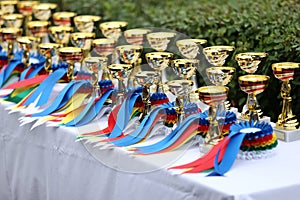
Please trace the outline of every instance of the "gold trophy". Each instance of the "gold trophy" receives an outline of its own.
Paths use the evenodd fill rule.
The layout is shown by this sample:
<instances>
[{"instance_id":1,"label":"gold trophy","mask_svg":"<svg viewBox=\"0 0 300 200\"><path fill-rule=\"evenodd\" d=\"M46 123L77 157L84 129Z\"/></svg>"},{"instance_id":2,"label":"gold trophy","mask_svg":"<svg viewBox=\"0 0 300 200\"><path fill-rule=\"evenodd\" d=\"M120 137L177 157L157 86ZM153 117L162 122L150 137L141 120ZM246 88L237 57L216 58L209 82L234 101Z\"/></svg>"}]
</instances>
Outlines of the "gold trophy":
<instances>
[{"instance_id":1,"label":"gold trophy","mask_svg":"<svg viewBox=\"0 0 300 200\"><path fill-rule=\"evenodd\" d=\"M223 137L222 131L221 128L222 124L219 123L219 115L221 114L219 106L224 103L224 102L227 98L228 88L224 86L205 86L198 89L199 99L205 103L209 105L208 113L209 129L205 137L205 143L201 145L200 146L200 151L204 153L205 153L220 141Z\"/></svg>"},{"instance_id":2,"label":"gold trophy","mask_svg":"<svg viewBox=\"0 0 300 200\"><path fill-rule=\"evenodd\" d=\"M168 82L168 87L171 93L173 93L176 97L176 104L177 108L176 111L178 115L178 120L177 122L178 124L182 122L183 121L185 117L185 113L184 108L185 103L189 102L189 98L188 98L192 88L193 84L194 83L190 80L176 80Z\"/></svg>"},{"instance_id":3,"label":"gold trophy","mask_svg":"<svg viewBox=\"0 0 300 200\"><path fill-rule=\"evenodd\" d=\"M16 28L2 28L1 27L0 32L2 43L2 47L4 47L4 49L7 49L8 63L14 56L14 43L18 37L20 37L22 34L22 29Z\"/></svg>"},{"instance_id":4,"label":"gold trophy","mask_svg":"<svg viewBox=\"0 0 300 200\"><path fill-rule=\"evenodd\" d=\"M202 50L202 45L203 45L207 43L207 40L203 39L184 39L176 41L176 44L178 48L178 49L183 56L188 59L196 59L196 57L200 54L200 50ZM199 100L198 96L195 92L198 88L197 82L196 71L195 69L194 75L193 73L191 76L192 81L193 79L194 84L193 88L193 92L190 93L190 98L191 98L195 101Z\"/></svg>"},{"instance_id":5,"label":"gold trophy","mask_svg":"<svg viewBox=\"0 0 300 200\"><path fill-rule=\"evenodd\" d=\"M248 94L247 105L249 110L249 114L247 119L250 121L259 121L260 117L257 108L257 102L256 95L261 93L265 90L268 85L269 80L269 76L263 75L243 75L245 76L240 76L238 79L241 90L247 93Z\"/></svg>"},{"instance_id":6,"label":"gold trophy","mask_svg":"<svg viewBox=\"0 0 300 200\"><path fill-rule=\"evenodd\" d=\"M51 11L57 8L57 4L53 3L39 3L41 4L34 5L33 8L33 14L35 18L41 21L48 21L51 16L52 12Z\"/></svg>"},{"instance_id":7,"label":"gold trophy","mask_svg":"<svg viewBox=\"0 0 300 200\"><path fill-rule=\"evenodd\" d=\"M73 12L57 12L55 13L54 13L52 17L53 17L53 21L56 26L61 26L70 27L72 25L72 21L73 19L77 14Z\"/></svg>"},{"instance_id":8,"label":"gold trophy","mask_svg":"<svg viewBox=\"0 0 300 200\"><path fill-rule=\"evenodd\" d=\"M203 49L204 54L207 59L209 63L213 65L214 66L206 69L206 73L210 82L211 82L216 85L219 86L223 85L224 86L228 84L232 79L236 69L232 67L224 67L223 65L225 64L226 60L231 52L235 49L233 46L210 46L212 47L207 47ZM226 101L224 105L227 110L230 108L230 103Z\"/></svg>"},{"instance_id":9,"label":"gold trophy","mask_svg":"<svg viewBox=\"0 0 300 200\"><path fill-rule=\"evenodd\" d=\"M300 69L300 63L287 62L283 62L281 63L276 63L272 65L272 67L273 73L275 77L283 82L281 88L281 97L283 98L282 113L279 115L278 120L274 129L275 133L276 133L278 138L285 141L290 142L300 139L300 134L299 123L297 120L296 116L293 114L292 109L292 99L290 95L291 89L290 80L293 80L295 71Z\"/></svg>"},{"instance_id":10,"label":"gold trophy","mask_svg":"<svg viewBox=\"0 0 300 200\"><path fill-rule=\"evenodd\" d=\"M118 80L118 92L117 96L116 105L121 104L124 100L126 93L126 86L124 80L124 79L128 78L129 74L131 73L132 65L126 64L112 64L107 67L109 71L113 78Z\"/></svg>"},{"instance_id":11,"label":"gold trophy","mask_svg":"<svg viewBox=\"0 0 300 200\"><path fill-rule=\"evenodd\" d=\"M176 59L171 62L171 65L175 73L180 77L186 80L192 80L193 84L193 86L196 84L194 80L191 77L195 75L195 71L196 71L199 64L199 60L193 59ZM191 95L196 94L192 92L187 95L187 101L190 102L190 99L194 97Z\"/></svg>"},{"instance_id":12,"label":"gold trophy","mask_svg":"<svg viewBox=\"0 0 300 200\"><path fill-rule=\"evenodd\" d=\"M121 21L113 21L109 22L105 22L100 24L99 26L102 33L105 37L109 39L113 39L116 43L117 42L122 33L123 30L125 30L128 24L127 22Z\"/></svg>"},{"instance_id":13,"label":"gold trophy","mask_svg":"<svg viewBox=\"0 0 300 200\"><path fill-rule=\"evenodd\" d=\"M24 22L25 26L26 26L28 22L32 20L33 6L39 4L39 2L37 1L19 1L17 4L18 9L21 14L25 16ZM26 35L30 35L27 32L27 28L26 31Z\"/></svg>"},{"instance_id":14,"label":"gold trophy","mask_svg":"<svg viewBox=\"0 0 300 200\"><path fill-rule=\"evenodd\" d=\"M24 18L22 14L8 14L3 16L4 24L6 27L21 28L21 27L23 23L23 18Z\"/></svg>"},{"instance_id":15,"label":"gold trophy","mask_svg":"<svg viewBox=\"0 0 300 200\"><path fill-rule=\"evenodd\" d=\"M140 67L137 63L138 60L141 55L143 48L142 46L136 45L124 45L120 46L117 46L116 49L115 49L117 53L120 60L126 64L131 64L133 67L133 71L130 76L129 78L129 82L128 86L133 86L134 84L134 76L137 72L141 71Z\"/></svg>"},{"instance_id":16,"label":"gold trophy","mask_svg":"<svg viewBox=\"0 0 300 200\"><path fill-rule=\"evenodd\" d=\"M49 34L51 39L55 41L55 43L62 44L60 45L66 46L68 45L71 33L73 32L73 28L72 27L60 26L53 26L49 28L48 31Z\"/></svg>"},{"instance_id":17,"label":"gold trophy","mask_svg":"<svg viewBox=\"0 0 300 200\"><path fill-rule=\"evenodd\" d=\"M82 32L86 32L90 33L93 32L94 27L94 23L100 21L101 17L100 16L86 15L80 15L82 16L78 16L74 17L74 21L75 25L78 30L78 31Z\"/></svg>"},{"instance_id":18,"label":"gold trophy","mask_svg":"<svg viewBox=\"0 0 300 200\"><path fill-rule=\"evenodd\" d=\"M151 109L150 92L150 86L154 84L154 83L157 79L157 73L153 71L142 71L135 74L135 78L138 84L142 86L143 86L142 93L142 100L144 104L143 110L143 114L141 118L142 119L148 114Z\"/></svg>"},{"instance_id":19,"label":"gold trophy","mask_svg":"<svg viewBox=\"0 0 300 200\"><path fill-rule=\"evenodd\" d=\"M18 1L13 0L9 1L11 0L5 0L0 2L1 10L5 12L6 13L10 13L10 14L14 13L15 9L16 4L17 6Z\"/></svg>"},{"instance_id":20,"label":"gold trophy","mask_svg":"<svg viewBox=\"0 0 300 200\"><path fill-rule=\"evenodd\" d=\"M46 62L44 68L47 73L52 73L52 57L55 56L58 49L59 47L60 49L61 45L56 43L42 43L38 45L38 50L45 58L46 56Z\"/></svg>"},{"instance_id":21,"label":"gold trophy","mask_svg":"<svg viewBox=\"0 0 300 200\"><path fill-rule=\"evenodd\" d=\"M156 84L157 84L156 88L156 92L160 93L164 93L162 77L162 70L169 66L173 57L173 55L172 53L164 52L151 52L153 53L148 53L145 55L147 62L151 68L152 68L156 71L158 79Z\"/></svg>"},{"instance_id":22,"label":"gold trophy","mask_svg":"<svg viewBox=\"0 0 300 200\"><path fill-rule=\"evenodd\" d=\"M92 44L93 48L93 51L97 53L99 56L107 58L114 52L115 44L116 44L114 40L112 39L100 38L102 39L97 39L93 40ZM112 80L111 79L111 77L108 71L107 66L104 66L102 70L102 79Z\"/></svg>"},{"instance_id":23,"label":"gold trophy","mask_svg":"<svg viewBox=\"0 0 300 200\"><path fill-rule=\"evenodd\" d=\"M242 70L250 74L254 74L257 70L259 65L262 61L264 59L268 56L268 54L263 52L248 52L244 53L241 53L237 54L235 58L238 63L238 64ZM242 113L241 114L241 118L244 119L248 120L249 118L249 111L246 104L243 109ZM258 111L259 116L262 120L269 121L270 121L269 117L263 117L263 113L261 110L259 105L257 103L256 107L257 106L256 110ZM249 98L249 96L248 95L247 102Z\"/></svg>"},{"instance_id":24,"label":"gold trophy","mask_svg":"<svg viewBox=\"0 0 300 200\"><path fill-rule=\"evenodd\" d=\"M124 31L124 35L127 42L132 45L143 45L145 41L146 37L147 34L151 32L151 30L147 29L131 29Z\"/></svg>"},{"instance_id":25,"label":"gold trophy","mask_svg":"<svg viewBox=\"0 0 300 200\"><path fill-rule=\"evenodd\" d=\"M195 59L199 53L200 49L201 46L207 43L207 40L203 39L182 39L177 41L176 44L180 52L185 58L190 59Z\"/></svg>"},{"instance_id":26,"label":"gold trophy","mask_svg":"<svg viewBox=\"0 0 300 200\"><path fill-rule=\"evenodd\" d=\"M92 73L91 79L91 83L93 88L93 96L97 96L96 97L101 95L100 91L100 87L98 83L99 81L99 73L101 69L102 68L107 66L107 58L103 57L89 57L85 58L83 62L84 62L85 66L88 70L85 71L91 71Z\"/></svg>"},{"instance_id":27,"label":"gold trophy","mask_svg":"<svg viewBox=\"0 0 300 200\"><path fill-rule=\"evenodd\" d=\"M95 33L91 33L87 32L86 33L80 32L76 33L71 34L71 43L76 47L82 48L84 52L83 58L86 58L88 56L91 49L92 43L92 41L95 37Z\"/></svg>"},{"instance_id":28,"label":"gold trophy","mask_svg":"<svg viewBox=\"0 0 300 200\"><path fill-rule=\"evenodd\" d=\"M22 37L18 37L16 41L17 41L20 47L24 52L23 53L23 63L25 64L25 68L29 67L30 65L30 50L32 50L33 49L35 45L36 39L35 37L28 36L24 36Z\"/></svg>"},{"instance_id":29,"label":"gold trophy","mask_svg":"<svg viewBox=\"0 0 300 200\"><path fill-rule=\"evenodd\" d=\"M81 62L83 57L83 51L81 48L73 47L61 47L63 48L59 48L58 51L59 57L61 61L69 63L68 64L68 69L67 76L70 82L71 81L75 79L74 73L75 69L75 68L74 64L77 62Z\"/></svg>"},{"instance_id":30,"label":"gold trophy","mask_svg":"<svg viewBox=\"0 0 300 200\"><path fill-rule=\"evenodd\" d=\"M27 23L27 28L30 34L30 35L34 36L37 40L36 42L39 44L40 43L45 42L47 41L48 29L49 25L50 25L48 21L31 21Z\"/></svg>"}]
</instances>

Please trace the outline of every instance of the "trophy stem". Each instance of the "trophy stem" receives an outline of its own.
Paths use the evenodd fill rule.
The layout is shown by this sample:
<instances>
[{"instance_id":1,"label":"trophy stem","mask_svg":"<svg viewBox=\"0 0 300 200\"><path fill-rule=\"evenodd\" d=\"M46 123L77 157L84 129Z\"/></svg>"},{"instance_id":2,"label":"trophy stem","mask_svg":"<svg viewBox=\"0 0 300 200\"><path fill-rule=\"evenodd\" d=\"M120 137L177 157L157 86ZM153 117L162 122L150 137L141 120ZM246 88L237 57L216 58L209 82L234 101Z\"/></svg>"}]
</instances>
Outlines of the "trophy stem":
<instances>
[{"instance_id":1,"label":"trophy stem","mask_svg":"<svg viewBox=\"0 0 300 200\"><path fill-rule=\"evenodd\" d=\"M217 118L219 106L219 103L212 103L212 104L209 108L208 113L209 119L208 117L209 123L209 130L207 134L206 133L205 141L206 145L211 146L216 145L222 137L222 134L220 130L219 123Z\"/></svg>"},{"instance_id":2,"label":"trophy stem","mask_svg":"<svg viewBox=\"0 0 300 200\"><path fill-rule=\"evenodd\" d=\"M158 93L164 93L164 91L162 81L162 71L158 70L157 71L158 77L158 81L156 89L157 94Z\"/></svg>"},{"instance_id":3,"label":"trophy stem","mask_svg":"<svg viewBox=\"0 0 300 200\"><path fill-rule=\"evenodd\" d=\"M257 103L256 95L253 93L251 93L248 95L247 104L249 111L249 121L255 121L253 122L259 121L259 115L256 109Z\"/></svg>"},{"instance_id":4,"label":"trophy stem","mask_svg":"<svg viewBox=\"0 0 300 200\"><path fill-rule=\"evenodd\" d=\"M141 120L142 119L149 113L149 112L151 108L150 94L149 89L150 89L146 84L143 88L142 93L142 100L144 104L143 112Z\"/></svg>"},{"instance_id":5,"label":"trophy stem","mask_svg":"<svg viewBox=\"0 0 300 200\"><path fill-rule=\"evenodd\" d=\"M74 63L73 62L69 62L69 64L67 74L68 79L71 81L75 79L74 72Z\"/></svg>"},{"instance_id":6,"label":"trophy stem","mask_svg":"<svg viewBox=\"0 0 300 200\"><path fill-rule=\"evenodd\" d=\"M117 101L117 105L121 104L122 102L123 104L125 92L125 85L123 81L123 79L119 79L118 82L118 88Z\"/></svg>"},{"instance_id":7,"label":"trophy stem","mask_svg":"<svg viewBox=\"0 0 300 200\"><path fill-rule=\"evenodd\" d=\"M30 54L28 50L24 50L23 54L24 62L26 68L30 66L30 60L29 62Z\"/></svg>"},{"instance_id":8,"label":"trophy stem","mask_svg":"<svg viewBox=\"0 0 300 200\"><path fill-rule=\"evenodd\" d=\"M47 73L52 73L53 69L52 71L52 60L51 56L47 56L46 59L45 67L44 67Z\"/></svg>"},{"instance_id":9,"label":"trophy stem","mask_svg":"<svg viewBox=\"0 0 300 200\"><path fill-rule=\"evenodd\" d=\"M283 99L283 103L282 112L279 116L276 125L279 128L287 129L291 130L298 129L296 128L300 125L299 124L295 116L292 111L292 99L290 96L291 87L289 83L289 80L285 81L284 81L281 87L281 95Z\"/></svg>"},{"instance_id":10,"label":"trophy stem","mask_svg":"<svg viewBox=\"0 0 300 200\"><path fill-rule=\"evenodd\" d=\"M178 119L177 123L179 124L184 120L185 116L184 105L184 101L185 103L189 95L185 96L181 96L181 95L176 98L176 103L178 107L176 111L177 111L178 116L177 120Z\"/></svg>"},{"instance_id":11,"label":"trophy stem","mask_svg":"<svg viewBox=\"0 0 300 200\"><path fill-rule=\"evenodd\" d=\"M8 57L8 61L12 59L14 57L13 48L13 41L8 41L8 48L7 53Z\"/></svg>"},{"instance_id":12,"label":"trophy stem","mask_svg":"<svg viewBox=\"0 0 300 200\"><path fill-rule=\"evenodd\" d=\"M92 80L93 92L93 96L98 97L100 96L100 87L98 83L99 76L98 71L93 71L92 76Z\"/></svg>"}]
</instances>

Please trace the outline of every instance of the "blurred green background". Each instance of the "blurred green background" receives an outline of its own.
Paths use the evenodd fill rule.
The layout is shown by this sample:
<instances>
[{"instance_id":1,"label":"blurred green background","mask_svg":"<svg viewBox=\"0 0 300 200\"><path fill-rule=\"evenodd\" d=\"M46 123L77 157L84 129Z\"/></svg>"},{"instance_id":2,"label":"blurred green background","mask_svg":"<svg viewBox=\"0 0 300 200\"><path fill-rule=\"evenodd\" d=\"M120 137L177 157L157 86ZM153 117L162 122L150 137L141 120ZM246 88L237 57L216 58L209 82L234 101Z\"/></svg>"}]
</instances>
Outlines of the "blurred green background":
<instances>
[{"instance_id":1,"label":"blurred green background","mask_svg":"<svg viewBox=\"0 0 300 200\"><path fill-rule=\"evenodd\" d=\"M158 27L171 29L187 35L192 38L203 38L209 40L206 46L217 45L233 45L237 48L225 65L235 67L237 72L233 80L229 85L230 89L229 97L234 105L240 109L246 100L246 94L240 90L236 77L246 74L238 67L234 57L236 53L245 52L266 52L270 55L265 62L261 64L256 74L265 74L271 77L269 85L265 92L258 95L258 99L264 113L272 118L272 121L277 121L277 118L281 111L280 82L273 75L271 67L272 63L289 61L294 62L300 62L300 0L294 0L200 0L196 1L180 0L149 0L145 1L139 0L60 0L51 2L56 2L59 6L58 10L73 11L79 14L92 14L102 16L102 21L123 20L129 23L128 28L143 27ZM293 111L300 120L300 78L298 75L292 83ZM199 70L202 75L204 70L208 66L204 61ZM201 76L199 76L200 84L205 84Z\"/></svg>"}]
</instances>

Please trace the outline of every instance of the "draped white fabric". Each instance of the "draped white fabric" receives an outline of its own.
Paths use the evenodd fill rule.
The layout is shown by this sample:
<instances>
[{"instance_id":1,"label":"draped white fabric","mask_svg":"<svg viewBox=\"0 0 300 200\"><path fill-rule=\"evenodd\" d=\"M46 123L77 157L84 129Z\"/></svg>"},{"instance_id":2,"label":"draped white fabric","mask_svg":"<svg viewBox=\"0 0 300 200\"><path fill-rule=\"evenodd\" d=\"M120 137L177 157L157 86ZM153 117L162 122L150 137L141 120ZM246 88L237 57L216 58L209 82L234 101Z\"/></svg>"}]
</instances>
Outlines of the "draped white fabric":
<instances>
[{"instance_id":1,"label":"draped white fabric","mask_svg":"<svg viewBox=\"0 0 300 200\"><path fill-rule=\"evenodd\" d=\"M134 157L119 149L97 150L91 148L81 142L75 142L75 137L81 129L73 128L39 126L30 132L31 123L19 128L18 118L23 115L19 113L8 114L5 109L8 105L1 103L0 108L0 200L102 200L106 199L110 200L131 199L129 200L152 199L192 200L201 199L221 200L232 199L244 200L289 199L299 199L300 193L300 175L299 168L300 160L298 155L300 150L300 142L286 143L280 142L276 154L272 157L264 160L236 161L231 170L223 177L206 177L206 173L179 175L165 169L147 170L143 174L140 170L155 165L160 160L166 159L170 154L166 154L153 161ZM194 147L185 152L176 160L176 164L185 163L199 157L198 149ZM136 168L137 172L133 173Z\"/></svg>"}]
</instances>

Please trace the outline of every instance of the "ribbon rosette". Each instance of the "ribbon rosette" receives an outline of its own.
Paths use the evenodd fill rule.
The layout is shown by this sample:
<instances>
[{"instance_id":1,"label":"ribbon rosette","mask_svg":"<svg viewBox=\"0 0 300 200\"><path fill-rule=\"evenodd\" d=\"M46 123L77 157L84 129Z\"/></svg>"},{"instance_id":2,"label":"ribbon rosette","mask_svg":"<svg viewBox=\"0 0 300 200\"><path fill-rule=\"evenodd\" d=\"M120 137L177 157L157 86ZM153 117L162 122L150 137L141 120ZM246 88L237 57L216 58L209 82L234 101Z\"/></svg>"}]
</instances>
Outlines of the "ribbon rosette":
<instances>
[{"instance_id":1,"label":"ribbon rosette","mask_svg":"<svg viewBox=\"0 0 300 200\"><path fill-rule=\"evenodd\" d=\"M172 167L169 169L188 169L183 173L198 173L209 169L214 168L214 171L208 175L223 175L229 171L235 160L240 150L244 149L245 145L253 144L253 146L248 146L247 150L261 152L266 150L275 148L277 145L277 141L276 136L273 132L271 125L265 122L255 122L242 122L234 124L230 127L229 135L212 148L209 152L202 157L190 163L178 166Z\"/></svg>"}]
</instances>

